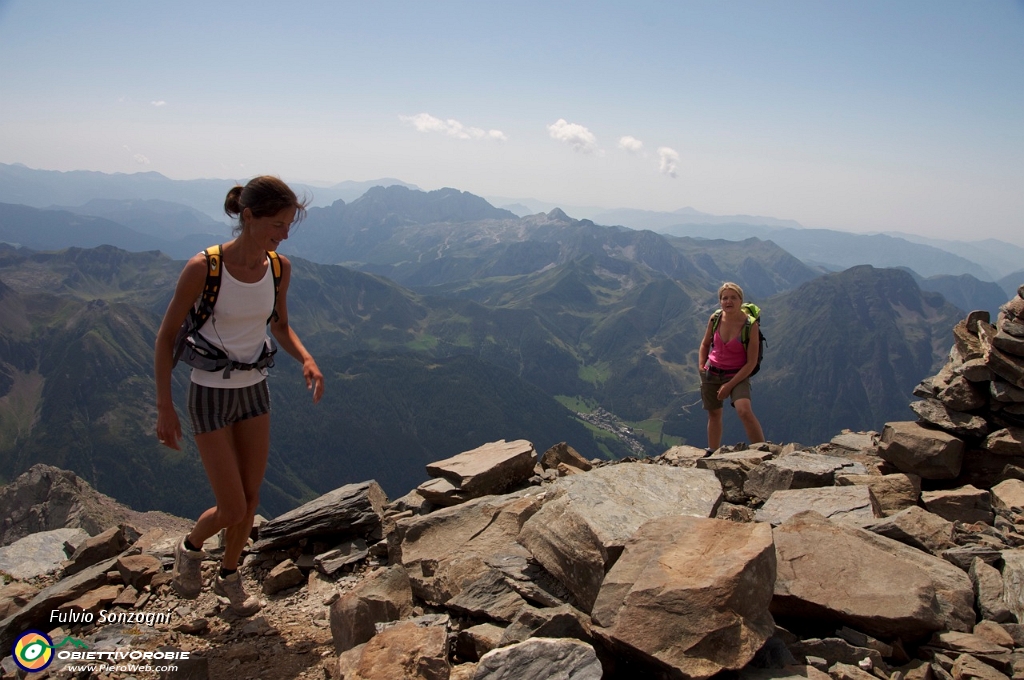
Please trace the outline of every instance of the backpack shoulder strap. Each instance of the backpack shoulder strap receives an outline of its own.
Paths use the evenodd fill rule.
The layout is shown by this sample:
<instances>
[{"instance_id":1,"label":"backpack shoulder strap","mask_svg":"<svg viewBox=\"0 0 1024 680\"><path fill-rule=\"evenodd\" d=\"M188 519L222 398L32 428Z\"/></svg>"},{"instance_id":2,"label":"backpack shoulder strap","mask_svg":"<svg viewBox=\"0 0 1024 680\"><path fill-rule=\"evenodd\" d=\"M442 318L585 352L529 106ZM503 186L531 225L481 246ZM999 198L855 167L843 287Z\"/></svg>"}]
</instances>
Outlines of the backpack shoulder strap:
<instances>
[{"instance_id":1,"label":"backpack shoulder strap","mask_svg":"<svg viewBox=\"0 0 1024 680\"><path fill-rule=\"evenodd\" d=\"M712 313L710 320L711 326L711 341L710 348L714 348L714 337L718 326L721 320L723 313L723 309L719 309Z\"/></svg>"},{"instance_id":2,"label":"backpack shoulder strap","mask_svg":"<svg viewBox=\"0 0 1024 680\"><path fill-rule=\"evenodd\" d=\"M712 334L714 334L721 320L723 313L723 309L718 309L712 314L711 319L711 328Z\"/></svg>"},{"instance_id":3,"label":"backpack shoulder strap","mask_svg":"<svg viewBox=\"0 0 1024 680\"><path fill-rule=\"evenodd\" d=\"M267 320L268 325L272 321L277 321L279 317L276 308L276 304L278 297L282 276L282 267L279 255L274 251L268 251L267 255L269 260L274 284L274 305L271 316Z\"/></svg>"},{"instance_id":4,"label":"backpack shoulder strap","mask_svg":"<svg viewBox=\"0 0 1024 680\"><path fill-rule=\"evenodd\" d=\"M756 320L754 317L748 314L744 325L741 330L741 343L745 348L749 344L750 334L752 325Z\"/></svg>"},{"instance_id":5,"label":"backpack shoulder strap","mask_svg":"<svg viewBox=\"0 0 1024 680\"><path fill-rule=\"evenodd\" d=\"M221 245L215 245L203 250L207 264L207 274L203 292L197 304L191 311L195 329L200 328L212 314L219 292L222 266Z\"/></svg>"}]
</instances>

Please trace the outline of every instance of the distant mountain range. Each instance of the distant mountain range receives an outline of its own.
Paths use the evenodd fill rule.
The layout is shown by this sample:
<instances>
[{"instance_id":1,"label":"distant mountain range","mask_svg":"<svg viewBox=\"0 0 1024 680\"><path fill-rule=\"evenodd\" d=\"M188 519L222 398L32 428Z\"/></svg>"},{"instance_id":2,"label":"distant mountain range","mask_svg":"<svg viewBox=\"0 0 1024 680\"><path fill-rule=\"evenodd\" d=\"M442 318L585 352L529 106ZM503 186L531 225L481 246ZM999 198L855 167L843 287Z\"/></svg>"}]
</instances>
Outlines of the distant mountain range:
<instances>
[{"instance_id":1,"label":"distant mountain range","mask_svg":"<svg viewBox=\"0 0 1024 680\"><path fill-rule=\"evenodd\" d=\"M618 225L637 230L650 230L669 235L738 241L753 237L773 241L809 265L835 271L860 264L882 267L904 266L924 277L968 274L984 281L995 281L1010 295L1024 279L1024 248L997 240L955 241L927 238L895 232L884 234L857 234L817 229L806 229L793 220L747 215L715 216L689 208L667 212L560 205L522 198L491 197L491 203L505 208L517 216L547 213L554 209L604 225ZM196 224L195 234L227 234L225 227L210 233L214 223L223 224L222 197L236 180L171 180L157 173L111 174L83 171L61 172L31 169L19 164L0 164L0 202L43 208L57 207L122 223L132 221L131 228L167 240L160 248L178 258L194 252L200 239L179 241L188 225ZM294 184L298 191L312 197L312 207L328 207L340 200L351 204L375 186L417 188L392 177L362 182L346 181L326 187ZM168 225L168 215L186 206L209 217L210 221L193 222L195 215L185 216L160 234L154 225ZM133 203L134 216L126 216L121 208L100 205L95 199ZM177 209L157 205L153 200L180 204ZM45 247L24 241L30 247Z\"/></svg>"},{"instance_id":2,"label":"distant mountain range","mask_svg":"<svg viewBox=\"0 0 1024 680\"><path fill-rule=\"evenodd\" d=\"M0 164L0 203L20 204L38 208L48 208L56 206L83 206L99 199L115 201L163 201L186 206L206 215L216 223L228 223L223 211L224 197L229 189L246 178L222 179L172 180L159 173L149 172L126 174L118 173L112 174L90 171L70 171L66 172L32 169L20 164ZM347 181L324 187L291 182L292 188L310 198L312 206L327 206L338 200L351 201L360 196L372 187L398 185L416 190L416 186L391 178L360 182ZM186 217L186 224L194 218Z\"/></svg>"},{"instance_id":3,"label":"distant mountain range","mask_svg":"<svg viewBox=\"0 0 1024 680\"><path fill-rule=\"evenodd\" d=\"M943 274L967 274L984 281L993 281L1003 270L989 265L986 261L978 263L956 253L931 245L911 242L901 238L880 234L857 234L820 229L773 228L742 223L719 224L682 224L662 229L663 233L693 237L737 240L754 237L772 241L808 264L836 271L863 264L879 267L906 267L925 277ZM1006 250L1011 251L1017 246L1005 244Z\"/></svg>"}]
</instances>

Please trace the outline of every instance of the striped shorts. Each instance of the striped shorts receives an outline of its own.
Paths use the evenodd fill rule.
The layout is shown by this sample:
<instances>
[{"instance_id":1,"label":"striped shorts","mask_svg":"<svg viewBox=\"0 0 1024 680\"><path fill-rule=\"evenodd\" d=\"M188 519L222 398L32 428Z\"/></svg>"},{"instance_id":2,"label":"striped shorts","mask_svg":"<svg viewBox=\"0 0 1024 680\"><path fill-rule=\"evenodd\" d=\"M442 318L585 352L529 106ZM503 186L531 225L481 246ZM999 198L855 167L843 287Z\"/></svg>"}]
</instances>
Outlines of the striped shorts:
<instances>
[{"instance_id":1,"label":"striped shorts","mask_svg":"<svg viewBox=\"0 0 1024 680\"><path fill-rule=\"evenodd\" d=\"M194 435L200 435L220 429L233 423L265 414L270 412L270 397L267 381L264 380L254 385L240 388L214 388L203 386L190 382L187 394L187 406Z\"/></svg>"}]
</instances>

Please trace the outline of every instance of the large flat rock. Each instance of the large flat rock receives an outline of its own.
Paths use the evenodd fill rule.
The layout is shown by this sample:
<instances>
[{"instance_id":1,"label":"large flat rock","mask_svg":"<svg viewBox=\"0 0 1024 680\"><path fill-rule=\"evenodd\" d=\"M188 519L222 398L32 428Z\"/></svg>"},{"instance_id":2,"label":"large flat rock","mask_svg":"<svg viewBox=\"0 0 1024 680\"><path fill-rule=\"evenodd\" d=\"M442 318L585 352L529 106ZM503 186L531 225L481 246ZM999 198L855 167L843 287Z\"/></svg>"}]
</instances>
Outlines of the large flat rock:
<instances>
[{"instance_id":1,"label":"large flat rock","mask_svg":"<svg viewBox=\"0 0 1024 680\"><path fill-rule=\"evenodd\" d=\"M321 537L337 540L356 537L381 537L381 517L384 505L387 501L386 495L376 481L370 481L342 486L263 524L259 530L259 539L254 546L257 551L264 551L297 543L302 539Z\"/></svg>"},{"instance_id":2,"label":"large flat rock","mask_svg":"<svg viewBox=\"0 0 1024 680\"><path fill-rule=\"evenodd\" d=\"M25 580L55 572L60 569L62 562L69 559L63 548L66 542L76 547L89 538L89 534L82 528L63 528L29 534L8 546L0 547L0 570L17 579Z\"/></svg>"},{"instance_id":3,"label":"large flat rock","mask_svg":"<svg viewBox=\"0 0 1024 680\"><path fill-rule=\"evenodd\" d=\"M914 474L924 479L954 479L959 475L964 455L964 446L962 441L956 437L943 431L927 428L915 422L899 421L886 423L883 429L879 451L879 455L905 473Z\"/></svg>"},{"instance_id":4,"label":"large flat rock","mask_svg":"<svg viewBox=\"0 0 1024 680\"><path fill-rule=\"evenodd\" d=\"M544 499L540 488L532 489L499 496L488 496L470 500L462 504L440 509L426 515L403 518L396 523L395 531L389 534L389 555L391 564L401 564L407 569L414 593L419 597L434 604L444 604L494 569L490 563L515 558L525 561L531 554L516 540L525 522L540 509Z\"/></svg>"},{"instance_id":5,"label":"large flat rock","mask_svg":"<svg viewBox=\"0 0 1024 680\"><path fill-rule=\"evenodd\" d=\"M470 498L504 493L524 482L533 474L537 456L532 443L526 440L500 441L489 443L447 459L428 464L425 469L431 477L438 477L447 481L461 493L464 498Z\"/></svg>"},{"instance_id":6,"label":"large flat rock","mask_svg":"<svg viewBox=\"0 0 1024 680\"><path fill-rule=\"evenodd\" d=\"M974 590L967 574L949 562L901 543L853 526L827 520L816 513L808 512L795 516L773 530L777 557L777 576L771 610L776 617L793 617L835 627L845 625L873 636L885 639L919 640L939 630L970 631L975 623Z\"/></svg>"},{"instance_id":7,"label":"large flat rock","mask_svg":"<svg viewBox=\"0 0 1024 680\"><path fill-rule=\"evenodd\" d=\"M870 521L883 515L869 486L840 486L776 491L755 514L756 521L779 525L798 513L812 510L832 520L859 523Z\"/></svg>"},{"instance_id":8,"label":"large flat rock","mask_svg":"<svg viewBox=\"0 0 1024 680\"><path fill-rule=\"evenodd\" d=\"M608 568L614 564L629 537L646 521L668 515L709 517L715 512L722 495L722 486L712 471L640 464L608 466L562 479L552 486L544 506L525 523L518 539L547 570L564 584L576 598L579 606L589 613Z\"/></svg>"},{"instance_id":9,"label":"large flat rock","mask_svg":"<svg viewBox=\"0 0 1024 680\"><path fill-rule=\"evenodd\" d=\"M744 488L747 495L763 499L769 498L775 491L830 486L834 484L836 474L844 472L851 474L867 474L864 465L846 458L824 455L805 451L782 456L764 462L749 472Z\"/></svg>"},{"instance_id":10,"label":"large flat rock","mask_svg":"<svg viewBox=\"0 0 1024 680\"><path fill-rule=\"evenodd\" d=\"M769 610L777 570L771 527L765 524L669 515L646 523L627 541L623 553L606 576L593 609L594 632L613 646L656 661L688 678L707 678L721 671L743 669L776 629Z\"/></svg>"}]
</instances>

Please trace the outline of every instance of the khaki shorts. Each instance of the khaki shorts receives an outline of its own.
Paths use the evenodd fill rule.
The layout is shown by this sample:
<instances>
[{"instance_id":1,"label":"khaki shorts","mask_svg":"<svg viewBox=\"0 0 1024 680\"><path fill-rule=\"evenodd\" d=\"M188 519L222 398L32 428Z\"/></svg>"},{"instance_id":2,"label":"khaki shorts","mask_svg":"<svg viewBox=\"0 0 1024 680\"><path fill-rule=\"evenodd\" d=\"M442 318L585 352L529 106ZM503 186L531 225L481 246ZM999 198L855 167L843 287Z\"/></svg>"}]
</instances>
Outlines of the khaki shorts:
<instances>
[{"instance_id":1,"label":"khaki shorts","mask_svg":"<svg viewBox=\"0 0 1024 680\"><path fill-rule=\"evenodd\" d=\"M730 381L734 374L717 374L702 370L700 372L702 405L704 410L710 411L724 408L724 402L718 398L717 394L720 387ZM733 387L730 393L731 402L733 406L738 399L751 399L751 387L749 378L745 378Z\"/></svg>"}]
</instances>

